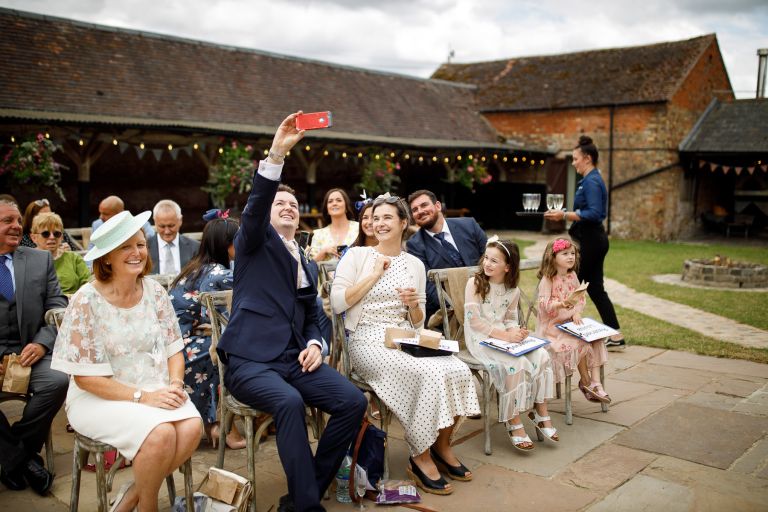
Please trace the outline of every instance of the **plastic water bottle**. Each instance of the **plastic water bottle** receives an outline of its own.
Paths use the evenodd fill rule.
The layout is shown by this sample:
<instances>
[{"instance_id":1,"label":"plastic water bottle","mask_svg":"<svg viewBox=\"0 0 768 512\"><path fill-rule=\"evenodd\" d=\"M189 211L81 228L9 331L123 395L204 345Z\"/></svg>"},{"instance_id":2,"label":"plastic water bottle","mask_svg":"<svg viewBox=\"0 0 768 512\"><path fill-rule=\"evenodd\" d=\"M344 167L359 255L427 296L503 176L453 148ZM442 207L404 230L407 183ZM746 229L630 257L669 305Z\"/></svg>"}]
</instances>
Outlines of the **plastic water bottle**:
<instances>
[{"instance_id":1,"label":"plastic water bottle","mask_svg":"<svg viewBox=\"0 0 768 512\"><path fill-rule=\"evenodd\" d=\"M350 456L346 455L337 473L336 478L337 489L336 490L336 498L339 503L351 503L352 501L349 492L349 478L352 460Z\"/></svg>"}]
</instances>

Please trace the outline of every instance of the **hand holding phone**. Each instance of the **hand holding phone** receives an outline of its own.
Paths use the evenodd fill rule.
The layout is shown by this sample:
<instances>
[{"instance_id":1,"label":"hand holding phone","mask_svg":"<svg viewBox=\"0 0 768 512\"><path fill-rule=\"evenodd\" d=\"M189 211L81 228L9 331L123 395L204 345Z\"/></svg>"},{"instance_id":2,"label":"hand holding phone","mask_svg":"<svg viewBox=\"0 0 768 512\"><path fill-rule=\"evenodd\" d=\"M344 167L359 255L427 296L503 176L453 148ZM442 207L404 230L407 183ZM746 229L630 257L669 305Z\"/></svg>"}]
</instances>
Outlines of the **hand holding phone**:
<instances>
[{"instance_id":1,"label":"hand holding phone","mask_svg":"<svg viewBox=\"0 0 768 512\"><path fill-rule=\"evenodd\" d=\"M304 113L298 115L295 120L297 130L311 130L328 128L332 126L332 114L329 110L324 112L319 112L303 114Z\"/></svg>"}]
</instances>

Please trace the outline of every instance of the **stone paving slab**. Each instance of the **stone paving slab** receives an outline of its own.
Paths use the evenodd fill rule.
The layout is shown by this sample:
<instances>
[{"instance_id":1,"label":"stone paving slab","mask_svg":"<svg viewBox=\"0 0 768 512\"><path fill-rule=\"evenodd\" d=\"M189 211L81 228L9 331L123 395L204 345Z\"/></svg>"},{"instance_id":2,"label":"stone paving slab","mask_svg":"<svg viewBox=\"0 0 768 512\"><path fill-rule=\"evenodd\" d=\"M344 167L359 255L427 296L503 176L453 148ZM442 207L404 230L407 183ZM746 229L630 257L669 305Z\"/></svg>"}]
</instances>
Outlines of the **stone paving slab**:
<instances>
[{"instance_id":1,"label":"stone paving slab","mask_svg":"<svg viewBox=\"0 0 768 512\"><path fill-rule=\"evenodd\" d=\"M758 440L765 435L768 428L768 422L761 418L681 403L676 403L645 420L617 437L616 442L621 445L667 455L722 469L726 469Z\"/></svg>"},{"instance_id":2,"label":"stone paving slab","mask_svg":"<svg viewBox=\"0 0 768 512\"><path fill-rule=\"evenodd\" d=\"M734 411L748 414L768 416L768 384L753 393L734 407Z\"/></svg>"},{"instance_id":3,"label":"stone paving slab","mask_svg":"<svg viewBox=\"0 0 768 512\"><path fill-rule=\"evenodd\" d=\"M581 392L577 389L572 392L572 405L575 423L581 418L587 418L598 421L611 423L623 426L630 426L647 417L657 411L666 407L676 400L687 395L689 391L657 387L644 383L611 379L606 381L606 389L614 400L606 413L602 412L600 405L586 400ZM564 413L565 407L564 398L554 400L549 403L549 410Z\"/></svg>"},{"instance_id":4,"label":"stone paving slab","mask_svg":"<svg viewBox=\"0 0 768 512\"><path fill-rule=\"evenodd\" d=\"M599 447L569 466L554 478L581 488L602 492L608 492L622 484L639 472L656 459L657 455L611 443L607 443Z\"/></svg>"},{"instance_id":5,"label":"stone paving slab","mask_svg":"<svg viewBox=\"0 0 768 512\"><path fill-rule=\"evenodd\" d=\"M712 373L704 370L696 370L685 368L677 368L671 371L669 367L645 363L639 363L626 371L619 372L612 376L611 384L617 380L648 383L656 386L694 391L708 384L712 381L713 377Z\"/></svg>"},{"instance_id":6,"label":"stone paving slab","mask_svg":"<svg viewBox=\"0 0 768 512\"><path fill-rule=\"evenodd\" d=\"M700 391L716 393L721 395L733 397L747 398L760 389L765 385L764 379L747 378L736 375L717 375L710 383L702 387Z\"/></svg>"},{"instance_id":7,"label":"stone paving slab","mask_svg":"<svg viewBox=\"0 0 768 512\"><path fill-rule=\"evenodd\" d=\"M588 508L588 512L608 512L646 510L663 510L667 512L687 512L692 509L694 497L693 492L685 486L667 481L643 475L638 475L611 493L598 503Z\"/></svg>"},{"instance_id":8,"label":"stone paving slab","mask_svg":"<svg viewBox=\"0 0 768 512\"><path fill-rule=\"evenodd\" d=\"M763 438L752 446L748 451L733 463L730 469L735 472L756 476L763 478L768 478L764 471L768 468L768 439Z\"/></svg>"},{"instance_id":9,"label":"stone paving slab","mask_svg":"<svg viewBox=\"0 0 768 512\"><path fill-rule=\"evenodd\" d=\"M748 377L756 377L768 380L768 365L754 362L734 359L719 358L694 354L686 352L669 350L662 353L647 362L651 364L708 371L714 373L737 375Z\"/></svg>"},{"instance_id":10,"label":"stone paving slab","mask_svg":"<svg viewBox=\"0 0 768 512\"><path fill-rule=\"evenodd\" d=\"M486 464L490 463L510 469L546 477L550 477L623 430L618 426L586 419L580 419L569 426L565 424L563 415L551 413L552 421L560 433L561 442L556 444L546 441L541 443L536 441L535 432L531 422L524 418L527 433L535 443L535 449L531 452L525 453L515 449L512 445L504 425L497 423L491 429L493 456L486 456L484 452L484 435L478 435L455 447L455 453L462 462L471 461L478 464Z\"/></svg>"},{"instance_id":11,"label":"stone paving slab","mask_svg":"<svg viewBox=\"0 0 768 512\"><path fill-rule=\"evenodd\" d=\"M691 510L720 512L765 510L768 503L768 487L764 479L745 475L731 471L723 471L691 462L666 456L661 456L642 471L642 475L683 485L692 490L694 494L694 499Z\"/></svg>"}]
</instances>

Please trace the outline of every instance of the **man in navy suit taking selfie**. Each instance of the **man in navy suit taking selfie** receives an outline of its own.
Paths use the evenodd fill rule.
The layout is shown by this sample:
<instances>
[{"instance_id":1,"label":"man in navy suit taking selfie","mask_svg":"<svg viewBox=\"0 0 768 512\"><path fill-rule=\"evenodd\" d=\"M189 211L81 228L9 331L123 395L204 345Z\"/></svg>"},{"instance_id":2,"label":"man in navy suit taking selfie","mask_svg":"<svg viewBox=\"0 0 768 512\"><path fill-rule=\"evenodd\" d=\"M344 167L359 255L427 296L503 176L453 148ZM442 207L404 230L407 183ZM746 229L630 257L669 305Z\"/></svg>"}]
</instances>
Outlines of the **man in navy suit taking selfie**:
<instances>
[{"instance_id":1,"label":"man in navy suit taking selfie","mask_svg":"<svg viewBox=\"0 0 768 512\"><path fill-rule=\"evenodd\" d=\"M284 156L304 135L296 127L297 112L287 117L277 129L268 157L259 164L234 243L237 257L234 273L234 288L231 318L217 349L229 364L223 379L234 397L253 408L273 414L277 430L277 448L288 481L288 494L280 499L279 511L322 511L321 498L334 476L361 422L367 406L365 396L346 379L322 361L316 303L317 289L302 251L294 239L299 218L298 202L291 188L280 184ZM305 402L331 415L320 439L314 457L310 448L305 422Z\"/></svg>"}]
</instances>

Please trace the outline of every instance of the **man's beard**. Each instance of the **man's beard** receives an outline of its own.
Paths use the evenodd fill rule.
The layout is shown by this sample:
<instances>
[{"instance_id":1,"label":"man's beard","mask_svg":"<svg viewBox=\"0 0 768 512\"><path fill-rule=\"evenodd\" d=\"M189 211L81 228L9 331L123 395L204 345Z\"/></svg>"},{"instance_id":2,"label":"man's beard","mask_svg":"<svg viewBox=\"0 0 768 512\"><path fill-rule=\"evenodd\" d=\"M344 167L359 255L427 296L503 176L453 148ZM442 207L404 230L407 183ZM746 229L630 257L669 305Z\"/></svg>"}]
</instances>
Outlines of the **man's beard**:
<instances>
[{"instance_id":1,"label":"man's beard","mask_svg":"<svg viewBox=\"0 0 768 512\"><path fill-rule=\"evenodd\" d=\"M436 212L434 215L424 221L423 223L419 224L422 229L431 230L434 226L436 223L438 219L438 215Z\"/></svg>"}]
</instances>

